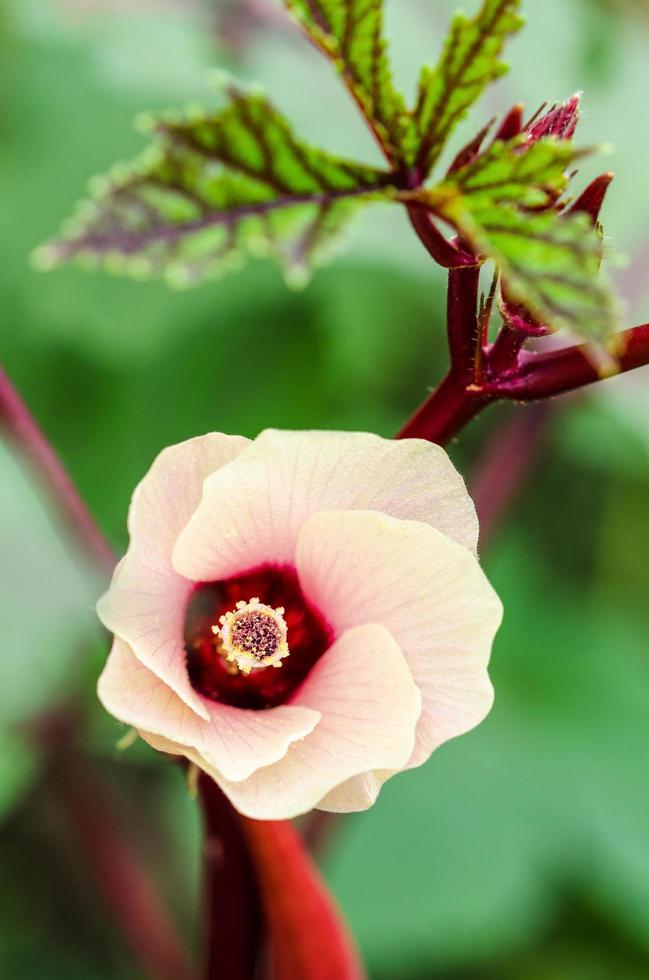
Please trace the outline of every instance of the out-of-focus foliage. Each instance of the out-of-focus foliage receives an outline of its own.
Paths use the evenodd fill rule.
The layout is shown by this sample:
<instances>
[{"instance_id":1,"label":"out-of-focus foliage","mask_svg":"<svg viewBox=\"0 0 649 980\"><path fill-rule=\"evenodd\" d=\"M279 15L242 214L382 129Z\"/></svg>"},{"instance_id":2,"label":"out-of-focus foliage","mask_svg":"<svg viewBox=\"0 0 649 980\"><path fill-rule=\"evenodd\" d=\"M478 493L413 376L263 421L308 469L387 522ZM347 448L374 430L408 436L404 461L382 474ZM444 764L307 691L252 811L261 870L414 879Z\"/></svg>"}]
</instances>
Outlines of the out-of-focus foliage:
<instances>
[{"instance_id":1,"label":"out-of-focus foliage","mask_svg":"<svg viewBox=\"0 0 649 980\"><path fill-rule=\"evenodd\" d=\"M474 19L458 13L452 21L438 66L421 71L415 104L411 110L394 85L383 27L384 0L286 0L286 7L337 71L388 161L389 171L379 171L338 158L298 140L286 118L261 94L226 83L227 107L217 112L197 106L147 117L145 127L155 141L131 164L120 163L90 183L90 195L64 224L60 236L34 251L36 266L47 270L74 257L90 269L100 264L113 273L141 280L163 275L171 285L191 285L240 267L247 256L273 254L287 270L289 281L306 282L313 264L320 262L352 215L369 201L407 200L412 190L420 204L454 226L478 254L492 258L506 277L513 295L553 329L567 328L586 336L604 336L617 326L609 284L599 278L601 246L587 220L570 216L558 223L552 211L532 216L523 207L545 194L538 180L539 161L553 191L568 181L562 171L574 158L561 144L534 148L519 166L519 144L495 147L428 193L420 189L470 105L507 69L500 57L506 38L521 28L520 0L484 0ZM477 187L479 170L488 172L495 183Z\"/></svg>"},{"instance_id":2,"label":"out-of-focus foliage","mask_svg":"<svg viewBox=\"0 0 649 980\"><path fill-rule=\"evenodd\" d=\"M298 141L285 118L258 91L245 91L231 83L226 86L228 105L217 114L197 108L143 120L145 127L159 139L132 164L116 166L109 176L94 180L94 199L81 206L78 216L68 222L66 237L40 250L43 262L57 262L74 255L91 265L103 263L110 272L128 273L139 280L163 273L171 284L188 285L207 277L216 279L231 269L240 269L248 255L273 255L286 270L289 280L306 279L309 270L365 201L385 196L387 174L334 157Z\"/></svg>"},{"instance_id":3,"label":"out-of-focus foliage","mask_svg":"<svg viewBox=\"0 0 649 980\"><path fill-rule=\"evenodd\" d=\"M0 657L0 738L4 747L0 757L0 820L21 797L38 771L40 752L28 734L30 722L39 714L46 715L67 699L68 688L78 675L90 637L98 632L91 609L99 580L63 544L40 500L12 455L0 444L0 613L2 653Z\"/></svg>"},{"instance_id":4,"label":"out-of-focus foliage","mask_svg":"<svg viewBox=\"0 0 649 980\"><path fill-rule=\"evenodd\" d=\"M384 32L384 0L283 0L285 6L296 19L307 35L333 63L390 161L398 162L407 158L406 148L410 146L413 128L403 96L395 88L387 52L387 42Z\"/></svg>"},{"instance_id":5,"label":"out-of-focus foliage","mask_svg":"<svg viewBox=\"0 0 649 980\"><path fill-rule=\"evenodd\" d=\"M424 67L419 81L415 120L418 137L415 159L424 172L428 173L442 153L449 135L488 86L507 70L507 66L500 58L504 43L508 36L519 30L523 22L519 14L521 0L484 0L476 16L470 20L462 11L455 15L438 65L434 68Z\"/></svg>"},{"instance_id":6,"label":"out-of-focus foliage","mask_svg":"<svg viewBox=\"0 0 649 980\"><path fill-rule=\"evenodd\" d=\"M649 429L644 376L609 382L558 409L532 482L483 559L505 601L506 617L492 660L497 705L478 731L441 749L426 766L392 781L373 810L343 822L325 865L376 980L639 980L649 974L649 859L647 757L649 740L648 567ZM189 293L171 294L160 283L136 283L65 269L40 277L28 265L28 253L53 227L88 175L139 148L129 120L145 105L157 111L175 99L202 97L201 70L231 55L204 27L214 21L215 5L125 4L80 18L47 0L6 0L0 97L0 182L3 188L0 357L65 461L116 548L125 546L125 513L133 486L162 446L212 428L253 434L265 425L362 428L392 434L445 368L442 279L395 210L359 223L347 258L321 274L303 294L289 294L270 268L253 261L244 272ZM105 651L92 629L94 584L50 528L52 519L13 458L0 456L3 617L0 626L0 702L8 708L0 782L0 975L23 980L50 980L136 980L139 976L93 893L56 805L45 751L33 749L33 716L60 706L65 691L86 714L83 740L119 794L121 807L190 938L197 894L198 815L178 773L143 745L116 753L120 728L99 709L93 689ZM615 139L617 176L604 215L607 233L634 256L646 250L646 128L629 124L646 99L649 34L587 1L527 0L528 27L511 51L514 69L487 100L488 113L524 97L531 108L587 85L583 140ZM238 50L237 74L262 79L311 143L324 131L335 154L379 163L316 53L270 21ZM413 92L418 65L438 51L453 1L431 14L430 0L396 0L386 8L398 82ZM502 408L472 426L450 450L468 477L484 435L515 408ZM648 319L645 264L623 273L640 312ZM474 111L457 136L468 137L484 117ZM320 98L316 121L305 93ZM244 356L247 377L231 369ZM586 181L592 163L579 164Z\"/></svg>"}]
</instances>

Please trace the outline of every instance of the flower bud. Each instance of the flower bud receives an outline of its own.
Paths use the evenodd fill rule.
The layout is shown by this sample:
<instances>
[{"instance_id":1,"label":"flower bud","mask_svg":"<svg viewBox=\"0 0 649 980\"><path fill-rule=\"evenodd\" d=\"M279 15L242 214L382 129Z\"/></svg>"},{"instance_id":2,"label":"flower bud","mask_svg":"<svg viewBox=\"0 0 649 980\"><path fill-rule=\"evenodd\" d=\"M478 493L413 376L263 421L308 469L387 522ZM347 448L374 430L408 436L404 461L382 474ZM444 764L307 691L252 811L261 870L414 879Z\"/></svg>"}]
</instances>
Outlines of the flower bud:
<instances>
[{"instance_id":1,"label":"flower bud","mask_svg":"<svg viewBox=\"0 0 649 980\"><path fill-rule=\"evenodd\" d=\"M571 205L566 212L571 214L578 213L585 213L590 217L594 225L598 224L600 212L607 192L614 175L612 172L607 172L600 175L594 179Z\"/></svg>"},{"instance_id":2,"label":"flower bud","mask_svg":"<svg viewBox=\"0 0 649 980\"><path fill-rule=\"evenodd\" d=\"M526 127L526 140L522 147L522 151L542 138L553 137L560 140L571 140L579 120L580 94L578 93L561 103L556 104ZM516 303L508 297L506 287L503 283L500 309L504 320L508 327L524 333L528 336L542 336L551 332L548 327L538 322L523 304ZM593 181L566 213L572 213L580 211L590 214L595 224L612 174L605 174ZM545 208L560 208L559 195L549 201Z\"/></svg>"},{"instance_id":3,"label":"flower bud","mask_svg":"<svg viewBox=\"0 0 649 980\"><path fill-rule=\"evenodd\" d=\"M447 176L472 163L480 155L480 151L485 138L494 123L494 119L491 119L478 133L473 139L460 149L447 171Z\"/></svg>"},{"instance_id":4,"label":"flower bud","mask_svg":"<svg viewBox=\"0 0 649 980\"><path fill-rule=\"evenodd\" d=\"M523 103L516 103L503 118L495 134L495 139L505 141L509 140L518 135L523 129L523 114L524 108Z\"/></svg>"},{"instance_id":5,"label":"flower bud","mask_svg":"<svg viewBox=\"0 0 649 980\"><path fill-rule=\"evenodd\" d=\"M561 103L556 104L527 127L527 143L533 143L544 137L554 137L561 140L570 140L574 134L580 115L580 94L578 93Z\"/></svg>"}]
</instances>

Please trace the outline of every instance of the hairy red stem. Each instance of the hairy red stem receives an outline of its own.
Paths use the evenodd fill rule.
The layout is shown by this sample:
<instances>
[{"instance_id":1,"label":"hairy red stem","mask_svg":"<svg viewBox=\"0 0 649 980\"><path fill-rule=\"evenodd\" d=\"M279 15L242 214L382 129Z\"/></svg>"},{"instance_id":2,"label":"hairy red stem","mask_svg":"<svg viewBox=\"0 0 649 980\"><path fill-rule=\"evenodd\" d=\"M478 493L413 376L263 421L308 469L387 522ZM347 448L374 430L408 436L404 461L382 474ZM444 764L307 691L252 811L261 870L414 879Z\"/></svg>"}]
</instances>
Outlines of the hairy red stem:
<instances>
[{"instance_id":1,"label":"hairy red stem","mask_svg":"<svg viewBox=\"0 0 649 980\"><path fill-rule=\"evenodd\" d=\"M478 354L481 343L481 331L477 316L480 270L477 265L450 269L448 275L447 304L447 333L450 358L453 372L463 377L468 384L476 380L475 373Z\"/></svg>"},{"instance_id":2,"label":"hairy red stem","mask_svg":"<svg viewBox=\"0 0 649 980\"><path fill-rule=\"evenodd\" d=\"M488 358L490 374L496 377L514 367L527 337L523 331L504 325L501 329L490 349Z\"/></svg>"},{"instance_id":3,"label":"hairy red stem","mask_svg":"<svg viewBox=\"0 0 649 980\"><path fill-rule=\"evenodd\" d=\"M5 373L0 368L0 430L8 441L28 463L49 495L64 523L83 550L98 568L104 573L111 574L116 562L115 555L96 523L55 452Z\"/></svg>"},{"instance_id":4,"label":"hairy red stem","mask_svg":"<svg viewBox=\"0 0 649 980\"><path fill-rule=\"evenodd\" d=\"M465 425L489 404L500 399L519 401L534 401L557 396L617 374L626 372L649 364L649 323L620 332L613 337L603 349L587 343L539 354L519 351L519 339L513 339L507 334L503 340L501 335L490 348L482 352L484 380L478 383L467 382L464 364L459 369L453 363L447 376L429 396L399 433L398 438L414 437L423 438L443 445L455 436Z\"/></svg>"},{"instance_id":5,"label":"hairy red stem","mask_svg":"<svg viewBox=\"0 0 649 980\"><path fill-rule=\"evenodd\" d=\"M453 241L446 238L438 228L427 209L414 204L407 207L409 218L413 229L428 252L435 261L444 268L453 268L465 265L475 265L475 257L461 250Z\"/></svg>"},{"instance_id":6,"label":"hairy red stem","mask_svg":"<svg viewBox=\"0 0 649 980\"><path fill-rule=\"evenodd\" d=\"M608 349L611 353L611 364L602 366L601 357L592 344L583 344L557 350L544 354L524 353L520 356L516 370L508 377L494 381L493 394L497 397L523 401L552 397L601 380L608 376L628 371L649 364L649 323L617 333L609 342Z\"/></svg>"},{"instance_id":7,"label":"hairy red stem","mask_svg":"<svg viewBox=\"0 0 649 980\"><path fill-rule=\"evenodd\" d=\"M451 367L446 377L400 431L397 438L417 437L441 444L445 444L484 407L485 401L475 382L476 364L481 342L477 311L479 280L479 268L474 265L449 270L447 300L447 328Z\"/></svg>"},{"instance_id":8,"label":"hairy red stem","mask_svg":"<svg viewBox=\"0 0 649 980\"><path fill-rule=\"evenodd\" d=\"M473 418L484 408L488 401L478 393L474 395L467 392L466 382L451 371L399 432L396 438L420 438L442 445L446 444Z\"/></svg>"}]
</instances>

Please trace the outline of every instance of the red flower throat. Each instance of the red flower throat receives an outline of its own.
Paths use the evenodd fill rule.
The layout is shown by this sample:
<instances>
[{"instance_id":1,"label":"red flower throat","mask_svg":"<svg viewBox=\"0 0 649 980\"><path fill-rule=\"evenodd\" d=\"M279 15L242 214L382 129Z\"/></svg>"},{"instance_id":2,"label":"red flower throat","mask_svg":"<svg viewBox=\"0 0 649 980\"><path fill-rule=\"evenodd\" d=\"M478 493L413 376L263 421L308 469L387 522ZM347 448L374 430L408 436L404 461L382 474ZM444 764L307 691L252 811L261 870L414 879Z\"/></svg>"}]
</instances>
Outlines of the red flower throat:
<instances>
[{"instance_id":1,"label":"red flower throat","mask_svg":"<svg viewBox=\"0 0 649 980\"><path fill-rule=\"evenodd\" d=\"M302 591L296 571L292 566L264 566L229 579L197 584L189 598L185 616L184 639L189 677L195 690L211 700L237 707L258 710L267 709L290 701L314 665L332 643L332 631L319 612L308 601ZM246 674L226 659L215 631L222 617L236 608L237 601L247 603L253 596L270 607L283 607L290 653L279 668L268 666L257 668Z\"/></svg>"}]
</instances>

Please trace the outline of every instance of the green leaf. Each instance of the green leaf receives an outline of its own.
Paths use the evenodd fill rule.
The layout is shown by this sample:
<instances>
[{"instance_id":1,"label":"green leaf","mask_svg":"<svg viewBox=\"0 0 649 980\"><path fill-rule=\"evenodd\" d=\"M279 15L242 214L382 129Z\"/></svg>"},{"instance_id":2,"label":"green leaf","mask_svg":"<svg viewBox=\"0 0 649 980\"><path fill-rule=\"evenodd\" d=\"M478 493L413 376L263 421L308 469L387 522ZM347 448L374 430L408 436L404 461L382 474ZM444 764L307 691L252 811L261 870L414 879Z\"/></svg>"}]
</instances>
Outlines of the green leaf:
<instances>
[{"instance_id":1,"label":"green leaf","mask_svg":"<svg viewBox=\"0 0 649 980\"><path fill-rule=\"evenodd\" d=\"M273 254L294 281L303 280L312 264L319 262L350 216L366 201L388 195L389 174L336 158L298 141L284 117L260 93L228 87L229 104L217 114L193 108L182 115L145 119L145 128L154 131L152 146L130 165L119 164L110 174L91 183L92 200L84 202L63 230L63 237L40 248L35 257L38 264L48 267L76 256L90 265L101 261L111 271L143 279L162 274L174 285L189 285L240 266L247 256Z\"/></svg>"},{"instance_id":2,"label":"green leaf","mask_svg":"<svg viewBox=\"0 0 649 980\"><path fill-rule=\"evenodd\" d=\"M602 251L601 236L585 214L559 214L553 207L567 185L566 169L580 154L568 142L545 138L526 148L523 136L506 143L497 142L482 156L421 196L438 215L452 224L476 251L495 260L507 284L508 294L526 306L538 319L554 329L567 328L588 337L605 337L616 327L616 311L613 296L599 275Z\"/></svg>"},{"instance_id":3,"label":"green leaf","mask_svg":"<svg viewBox=\"0 0 649 980\"><path fill-rule=\"evenodd\" d=\"M487 87L507 70L507 65L499 59L507 37L519 30L524 21L518 14L521 0L484 0L479 13L471 19L461 12L455 15L439 63L435 68L423 67L414 116L419 142L414 161L418 172L425 177L438 159L452 130Z\"/></svg>"},{"instance_id":4,"label":"green leaf","mask_svg":"<svg viewBox=\"0 0 649 980\"><path fill-rule=\"evenodd\" d=\"M450 200L461 194L465 201L469 201L474 212L497 203L514 204L526 208L542 207L557 199L567 187L566 171L570 164L588 152L577 148L570 142L550 137L542 138L529 145L524 134L506 142L497 140L475 160L456 171L430 192L431 198L448 196Z\"/></svg>"},{"instance_id":5,"label":"green leaf","mask_svg":"<svg viewBox=\"0 0 649 980\"><path fill-rule=\"evenodd\" d=\"M404 159L406 147L413 131L412 120L406 109L403 97L394 87L383 31L383 0L284 0L285 6L315 45L331 60L360 109L389 161L397 164Z\"/></svg>"}]
</instances>

